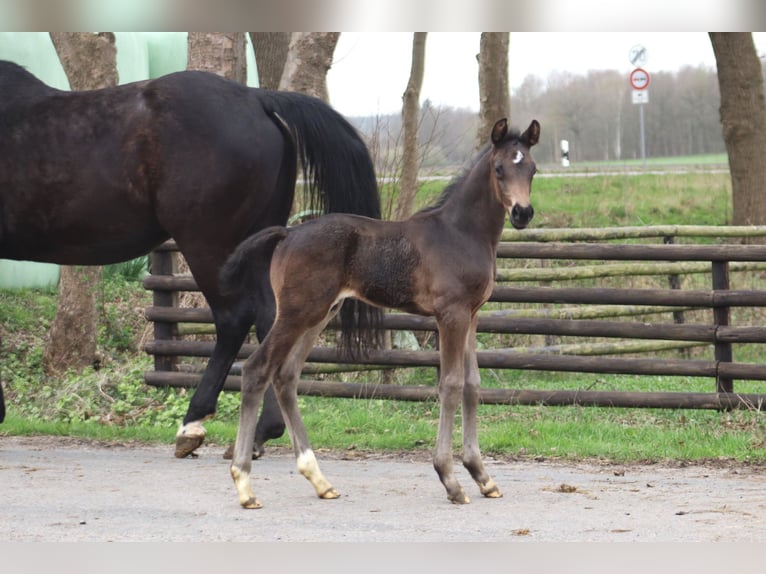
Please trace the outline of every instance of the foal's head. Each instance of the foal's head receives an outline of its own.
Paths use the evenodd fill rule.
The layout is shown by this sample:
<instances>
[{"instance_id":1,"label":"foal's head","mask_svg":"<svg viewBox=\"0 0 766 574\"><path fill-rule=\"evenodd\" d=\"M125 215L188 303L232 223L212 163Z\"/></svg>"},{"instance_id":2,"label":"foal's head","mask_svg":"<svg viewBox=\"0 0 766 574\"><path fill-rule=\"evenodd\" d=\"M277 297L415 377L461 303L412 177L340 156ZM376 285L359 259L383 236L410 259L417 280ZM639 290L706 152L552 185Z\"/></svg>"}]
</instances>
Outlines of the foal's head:
<instances>
[{"instance_id":1,"label":"foal's head","mask_svg":"<svg viewBox=\"0 0 766 574\"><path fill-rule=\"evenodd\" d=\"M531 183L537 167L530 154L530 148L539 142L540 124L534 119L525 132L520 135L516 132L509 133L507 119L503 118L495 123L491 135L490 164L493 170L490 176L493 182L493 188L509 214L512 225L517 229L524 229L534 216L534 210L530 202Z\"/></svg>"}]
</instances>

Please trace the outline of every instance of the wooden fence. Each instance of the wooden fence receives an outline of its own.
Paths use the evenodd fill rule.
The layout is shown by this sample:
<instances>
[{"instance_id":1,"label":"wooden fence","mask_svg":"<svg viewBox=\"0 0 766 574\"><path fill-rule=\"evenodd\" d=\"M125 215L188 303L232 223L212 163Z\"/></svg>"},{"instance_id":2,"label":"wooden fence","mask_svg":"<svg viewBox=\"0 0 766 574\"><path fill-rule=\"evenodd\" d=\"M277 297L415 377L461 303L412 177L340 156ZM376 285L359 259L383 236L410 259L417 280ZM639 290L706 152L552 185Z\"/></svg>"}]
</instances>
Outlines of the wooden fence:
<instances>
[{"instance_id":1,"label":"wooden fence","mask_svg":"<svg viewBox=\"0 0 766 574\"><path fill-rule=\"evenodd\" d=\"M481 389L484 403L728 409L743 406L761 409L766 394L738 392L734 393L734 381L766 381L766 337L766 290L761 286L766 274L766 245L742 244L741 238L766 236L766 227L663 226L601 229L508 231L498 249L498 280L489 302L480 312L479 332L504 336L487 339L494 342L513 336L545 336L545 344L511 348L481 349L477 356L482 369L508 369L616 374L702 377L711 379L711 392L643 392L572 390ZM145 279L145 287L155 292L153 306L146 309L146 317L155 323L155 337L144 349L155 357L155 371L145 373L148 385L194 387L202 376L181 365L178 357L209 357L214 343L184 339L188 334L213 333L211 312L206 308L180 308L174 305L177 292L197 289L192 276L172 274L174 243L168 242L152 254L152 274ZM322 371L360 370L411 367L438 367L438 350L393 349L372 351L363 359L349 366L334 346L314 347L303 376ZM437 397L435 385L408 386L392 384L302 380L298 391L305 395L422 400ZM388 330L423 333L436 330L434 319L394 312L385 314L384 325ZM761 362L735 362L734 346L749 345ZM751 309L748 324L733 325L732 309ZM236 364L224 388L237 391L240 381ZM748 288L732 288L732 276L747 277ZM698 277L695 288L681 289L681 277ZM245 359L256 347L245 343L238 356ZM694 346L696 357L677 357ZM661 322L648 322L645 318L658 316ZM687 323L685 313L696 319ZM678 349L670 357L668 349Z\"/></svg>"}]
</instances>

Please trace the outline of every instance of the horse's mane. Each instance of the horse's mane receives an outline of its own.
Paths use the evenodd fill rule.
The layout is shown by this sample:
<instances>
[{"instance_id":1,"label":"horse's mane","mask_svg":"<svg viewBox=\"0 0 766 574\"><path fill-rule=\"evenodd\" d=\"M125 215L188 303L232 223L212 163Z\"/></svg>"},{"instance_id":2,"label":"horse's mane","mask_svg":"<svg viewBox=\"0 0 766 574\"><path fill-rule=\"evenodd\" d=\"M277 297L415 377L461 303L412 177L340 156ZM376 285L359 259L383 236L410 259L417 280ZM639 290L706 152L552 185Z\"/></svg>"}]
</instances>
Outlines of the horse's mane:
<instances>
[{"instance_id":1,"label":"horse's mane","mask_svg":"<svg viewBox=\"0 0 766 574\"><path fill-rule=\"evenodd\" d=\"M463 169L461 173L452 179L443 190L439 197L431 204L421 209L416 213L426 213L437 209L446 203L455 190L460 188L474 167L487 155L492 145L489 142L482 147ZM521 134L518 129L514 128L509 130L503 141L519 141Z\"/></svg>"}]
</instances>

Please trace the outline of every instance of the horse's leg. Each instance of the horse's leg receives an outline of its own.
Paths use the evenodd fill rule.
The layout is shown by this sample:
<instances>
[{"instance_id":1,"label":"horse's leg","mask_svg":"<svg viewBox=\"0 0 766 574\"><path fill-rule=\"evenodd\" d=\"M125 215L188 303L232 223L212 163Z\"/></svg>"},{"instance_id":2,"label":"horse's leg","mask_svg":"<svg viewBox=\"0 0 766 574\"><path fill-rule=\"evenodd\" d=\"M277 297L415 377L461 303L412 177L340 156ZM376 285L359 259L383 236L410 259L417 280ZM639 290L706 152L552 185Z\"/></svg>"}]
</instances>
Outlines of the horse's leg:
<instances>
[{"instance_id":1,"label":"horse's leg","mask_svg":"<svg viewBox=\"0 0 766 574\"><path fill-rule=\"evenodd\" d=\"M471 325L471 329L467 338L465 353L465 386L463 392L463 405L462 409L463 425L463 464L478 485L482 494L487 497L497 498L502 496L497 486L486 470L482 460L478 441L477 418L477 411L479 400L480 375L476 353L476 336L477 316L473 315Z\"/></svg>"},{"instance_id":2,"label":"horse's leg","mask_svg":"<svg viewBox=\"0 0 766 574\"><path fill-rule=\"evenodd\" d=\"M298 470L311 483L319 497L323 499L336 499L341 495L336 491L322 473L310 444L309 438L298 407L297 386L298 380L306 358L319 334L324 328L330 317L326 320L305 332L299 339L285 358L274 380L275 391L290 435L297 461Z\"/></svg>"},{"instance_id":3,"label":"horse's leg","mask_svg":"<svg viewBox=\"0 0 766 574\"><path fill-rule=\"evenodd\" d=\"M274 390L273 385L269 385L265 391L262 410L255 431L255 437L253 457L260 458L265 452L264 444L267 440L281 437L285 430L285 423ZM264 276L265 284L258 294L256 305L257 313L255 322L256 332L259 341L264 341L273 324L276 307L268 276Z\"/></svg>"},{"instance_id":4,"label":"horse's leg","mask_svg":"<svg viewBox=\"0 0 766 574\"><path fill-rule=\"evenodd\" d=\"M269 385L274 369L267 361L267 348L265 344L255 351L244 363L242 373L240 416L236 440L232 455L232 460L230 471L237 490L240 503L244 508L253 509L262 507L252 491L250 476L254 440L259 408L265 389Z\"/></svg>"},{"instance_id":5,"label":"horse's leg","mask_svg":"<svg viewBox=\"0 0 766 574\"><path fill-rule=\"evenodd\" d=\"M267 440L281 437L285 430L285 423L272 385L268 385L265 391L262 403L262 410L255 431L255 438L252 456L256 459L261 457L265 452L264 444ZM275 315L275 302L268 275L267 270L259 284L260 288L250 293L253 307L256 311L255 324L256 334L259 341L264 341L273 324ZM233 454L233 445L224 453L223 458L232 458Z\"/></svg>"},{"instance_id":6,"label":"horse's leg","mask_svg":"<svg viewBox=\"0 0 766 574\"><path fill-rule=\"evenodd\" d=\"M435 453L433 462L436 472L447 491L448 497L453 503L462 504L470 502L454 474L452 447L452 438L455 415L463 393L465 371L464 354L470 323L469 311L451 309L437 317L440 351L440 376L439 385L440 415Z\"/></svg>"},{"instance_id":7,"label":"horse's leg","mask_svg":"<svg viewBox=\"0 0 766 574\"><path fill-rule=\"evenodd\" d=\"M215 303L210 303L214 316L216 331L216 341L213 352L201 380L192 397L186 414L176 436L176 444L175 457L183 458L189 455L204 442L206 432L202 422L215 414L217 402L230 368L254 320L254 312L251 306L243 299L234 306L227 308L218 307Z\"/></svg>"}]
</instances>

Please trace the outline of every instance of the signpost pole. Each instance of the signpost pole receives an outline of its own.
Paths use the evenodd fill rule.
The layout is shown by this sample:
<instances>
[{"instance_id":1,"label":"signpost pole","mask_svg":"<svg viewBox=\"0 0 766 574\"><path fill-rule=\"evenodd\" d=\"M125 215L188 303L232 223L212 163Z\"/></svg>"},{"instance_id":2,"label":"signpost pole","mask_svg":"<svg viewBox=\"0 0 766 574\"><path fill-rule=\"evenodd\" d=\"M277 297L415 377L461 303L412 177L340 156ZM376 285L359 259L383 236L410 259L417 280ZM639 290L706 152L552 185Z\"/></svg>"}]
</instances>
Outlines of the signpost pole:
<instances>
[{"instance_id":1,"label":"signpost pole","mask_svg":"<svg viewBox=\"0 0 766 574\"><path fill-rule=\"evenodd\" d=\"M644 104L639 104L640 116L640 122L641 144L641 151L642 163L645 167L646 163L646 153L645 140L644 117Z\"/></svg>"},{"instance_id":2,"label":"signpost pole","mask_svg":"<svg viewBox=\"0 0 766 574\"><path fill-rule=\"evenodd\" d=\"M650 76L644 69L637 67L630 73L629 80L630 84L633 89L632 99L634 104L639 105L641 148L641 153L642 163L645 167L646 161L646 146L644 120L644 105L648 100L648 86L650 82ZM631 53L631 61L637 60L638 62L639 58L633 58L634 54L641 54L641 60L645 60L646 56L646 51L643 47L639 51L635 46Z\"/></svg>"}]
</instances>

